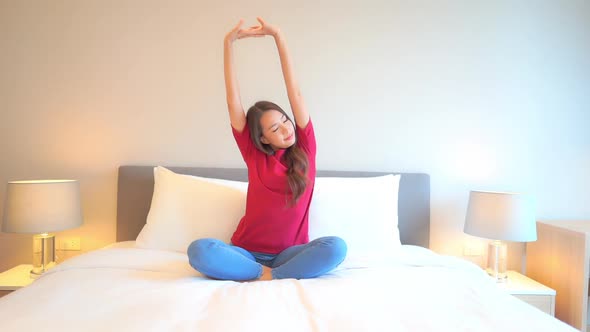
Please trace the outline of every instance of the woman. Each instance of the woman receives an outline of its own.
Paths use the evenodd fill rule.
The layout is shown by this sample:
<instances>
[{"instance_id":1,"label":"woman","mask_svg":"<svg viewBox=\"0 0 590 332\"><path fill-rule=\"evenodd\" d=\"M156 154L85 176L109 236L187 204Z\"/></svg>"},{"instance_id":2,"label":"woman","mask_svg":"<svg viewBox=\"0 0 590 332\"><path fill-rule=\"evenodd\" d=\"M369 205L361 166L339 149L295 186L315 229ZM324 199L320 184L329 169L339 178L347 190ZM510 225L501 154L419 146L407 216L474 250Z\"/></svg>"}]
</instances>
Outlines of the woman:
<instances>
[{"instance_id":1,"label":"woman","mask_svg":"<svg viewBox=\"0 0 590 332\"><path fill-rule=\"evenodd\" d=\"M192 267L210 278L235 281L293 278L314 278L332 270L344 260L347 248L345 242L337 237L324 237L308 242L308 214L314 186L316 171L315 163L316 149L314 130L293 73L292 66L285 39L279 28L258 18L260 25L242 29L243 19L226 35L224 45L224 66L227 102L233 135L248 169L249 182L247 196L246 211L231 239L231 245L216 239L200 239L193 242L188 249L189 261ZM296 124L292 121L284 110L272 102L259 101L249 109L246 115L242 106L233 61L233 43L239 38L273 36L277 46L289 101Z\"/></svg>"}]
</instances>

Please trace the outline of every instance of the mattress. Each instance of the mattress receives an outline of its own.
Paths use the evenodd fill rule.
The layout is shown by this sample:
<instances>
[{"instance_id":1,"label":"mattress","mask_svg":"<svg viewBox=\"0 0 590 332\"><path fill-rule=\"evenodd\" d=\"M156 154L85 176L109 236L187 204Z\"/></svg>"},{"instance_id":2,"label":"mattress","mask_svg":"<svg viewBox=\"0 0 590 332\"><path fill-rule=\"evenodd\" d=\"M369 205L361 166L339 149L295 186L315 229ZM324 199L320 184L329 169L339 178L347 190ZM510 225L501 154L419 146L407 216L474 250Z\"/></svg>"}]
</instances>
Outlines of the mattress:
<instances>
[{"instance_id":1,"label":"mattress","mask_svg":"<svg viewBox=\"0 0 590 332\"><path fill-rule=\"evenodd\" d=\"M569 326L499 289L490 277L476 265L456 257L441 255L420 246L402 245L398 250L363 268L338 268L318 278L302 280L291 279L245 282L223 281L208 279L190 267L186 254L168 251L136 248L133 241L124 241L74 257L53 268L30 285L0 299L0 331L162 331L462 331L576 331Z\"/></svg>"}]
</instances>

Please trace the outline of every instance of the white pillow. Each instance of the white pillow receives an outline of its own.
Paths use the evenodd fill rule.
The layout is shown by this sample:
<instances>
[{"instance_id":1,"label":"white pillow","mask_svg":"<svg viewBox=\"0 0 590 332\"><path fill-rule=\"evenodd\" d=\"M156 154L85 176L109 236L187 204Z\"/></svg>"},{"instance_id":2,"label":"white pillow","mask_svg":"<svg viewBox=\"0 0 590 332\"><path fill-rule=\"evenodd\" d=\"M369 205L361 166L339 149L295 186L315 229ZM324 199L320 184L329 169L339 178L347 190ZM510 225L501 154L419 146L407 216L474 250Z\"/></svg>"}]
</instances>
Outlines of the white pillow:
<instances>
[{"instance_id":1,"label":"white pillow","mask_svg":"<svg viewBox=\"0 0 590 332\"><path fill-rule=\"evenodd\" d=\"M239 222L245 211L247 183L227 180L203 178L175 173L163 167L159 166L154 168L154 191L150 208L145 225L137 237L136 242L136 247L185 252L189 244L196 239L209 237L218 239L228 243Z\"/></svg>"},{"instance_id":2,"label":"white pillow","mask_svg":"<svg viewBox=\"0 0 590 332\"><path fill-rule=\"evenodd\" d=\"M216 178L212 178L202 177L191 175L181 174L177 174L183 176L208 182L218 184L229 187L237 189L245 193L247 192L248 186L248 182L236 181Z\"/></svg>"},{"instance_id":3,"label":"white pillow","mask_svg":"<svg viewBox=\"0 0 590 332\"><path fill-rule=\"evenodd\" d=\"M309 236L311 240L324 236L340 236L346 243L348 248L347 257L341 266L352 267L361 267L389 255L401 246L398 225L398 198L400 175L389 174L384 176L356 178L330 177L316 177L314 192L309 213Z\"/></svg>"}]
</instances>

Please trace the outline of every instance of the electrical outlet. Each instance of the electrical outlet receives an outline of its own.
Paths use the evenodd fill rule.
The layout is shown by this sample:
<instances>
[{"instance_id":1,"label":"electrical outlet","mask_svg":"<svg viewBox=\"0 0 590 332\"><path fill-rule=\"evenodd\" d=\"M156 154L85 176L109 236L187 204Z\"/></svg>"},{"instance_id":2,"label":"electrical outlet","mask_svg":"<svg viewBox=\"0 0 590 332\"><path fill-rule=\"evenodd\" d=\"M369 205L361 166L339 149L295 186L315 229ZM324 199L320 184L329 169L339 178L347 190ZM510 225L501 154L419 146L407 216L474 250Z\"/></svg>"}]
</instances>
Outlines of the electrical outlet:
<instances>
[{"instance_id":1,"label":"electrical outlet","mask_svg":"<svg viewBox=\"0 0 590 332\"><path fill-rule=\"evenodd\" d=\"M68 250L77 251L81 250L81 242L79 237L72 237L74 238L69 238L61 240L61 247L60 245L61 250Z\"/></svg>"}]
</instances>

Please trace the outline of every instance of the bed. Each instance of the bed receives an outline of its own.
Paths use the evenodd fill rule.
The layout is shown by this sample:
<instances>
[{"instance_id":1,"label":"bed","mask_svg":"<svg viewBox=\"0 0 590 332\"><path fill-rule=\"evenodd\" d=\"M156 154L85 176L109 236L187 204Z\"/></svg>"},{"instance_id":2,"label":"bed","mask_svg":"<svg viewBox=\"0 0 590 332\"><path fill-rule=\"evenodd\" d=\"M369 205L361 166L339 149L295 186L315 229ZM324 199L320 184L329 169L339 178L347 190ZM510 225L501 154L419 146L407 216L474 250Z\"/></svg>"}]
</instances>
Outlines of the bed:
<instances>
[{"instance_id":1,"label":"bed","mask_svg":"<svg viewBox=\"0 0 590 332\"><path fill-rule=\"evenodd\" d=\"M332 232L344 237L350 245L347 260L333 271L318 278L305 280L287 279L267 281L241 282L210 280L192 269L185 254L177 249L186 246L179 238L189 239L204 229L224 237L231 228L231 218L241 210L228 203L244 200L246 169L144 166L125 165L119 168L117 207L117 241L109 246L79 255L56 266L31 284L0 299L0 331L247 331L576 331L566 324L499 290L491 279L478 266L458 258L440 255L428 249L430 222L430 182L427 174L398 172L352 172L318 171L310 218L310 238ZM189 216L201 215L207 209L219 209L218 203L225 207L215 215L215 221L185 228L182 222L170 224L170 213L179 219L178 211L186 209ZM191 195L197 197L181 208L178 202ZM165 229L158 223L163 215L167 221ZM195 234L184 234L198 228ZM230 220L224 225L223 216Z\"/></svg>"}]
</instances>

